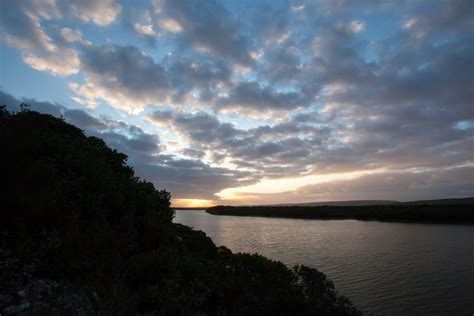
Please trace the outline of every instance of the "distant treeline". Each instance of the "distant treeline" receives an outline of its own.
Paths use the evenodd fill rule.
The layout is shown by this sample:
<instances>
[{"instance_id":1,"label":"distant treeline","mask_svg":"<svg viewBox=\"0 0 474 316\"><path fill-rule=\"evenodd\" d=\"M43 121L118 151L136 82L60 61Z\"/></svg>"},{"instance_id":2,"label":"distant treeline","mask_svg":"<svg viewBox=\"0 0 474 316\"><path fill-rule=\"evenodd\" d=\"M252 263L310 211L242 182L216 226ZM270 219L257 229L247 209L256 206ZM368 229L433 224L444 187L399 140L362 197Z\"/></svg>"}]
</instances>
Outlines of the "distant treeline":
<instances>
[{"instance_id":1,"label":"distant treeline","mask_svg":"<svg viewBox=\"0 0 474 316\"><path fill-rule=\"evenodd\" d=\"M368 206L317 206L313 207L309 206L219 206L208 208L207 212L211 214L218 215L251 216L289 218L312 219L346 219L371 220L397 222L422 222L445 223L465 223L474 224L474 205L420 205L394 204L396 205Z\"/></svg>"}]
</instances>

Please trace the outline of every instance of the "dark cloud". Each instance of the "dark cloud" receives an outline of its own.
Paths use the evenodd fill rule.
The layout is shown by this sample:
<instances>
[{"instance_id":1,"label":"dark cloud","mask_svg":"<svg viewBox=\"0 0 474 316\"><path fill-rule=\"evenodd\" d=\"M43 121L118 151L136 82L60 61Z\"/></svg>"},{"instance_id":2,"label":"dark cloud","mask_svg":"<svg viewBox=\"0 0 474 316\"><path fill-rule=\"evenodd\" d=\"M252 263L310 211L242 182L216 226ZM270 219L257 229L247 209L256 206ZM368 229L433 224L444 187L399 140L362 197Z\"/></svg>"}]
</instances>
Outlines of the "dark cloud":
<instances>
[{"instance_id":1,"label":"dark cloud","mask_svg":"<svg viewBox=\"0 0 474 316\"><path fill-rule=\"evenodd\" d=\"M25 103L30 107L28 109L51 115L58 117L62 114L65 109L66 108L62 106L54 103L48 102L44 102L33 99L24 98L20 100L9 94L1 90L0 91L0 105L5 105L7 110L11 112L15 112L20 111L20 104Z\"/></svg>"},{"instance_id":2,"label":"dark cloud","mask_svg":"<svg viewBox=\"0 0 474 316\"><path fill-rule=\"evenodd\" d=\"M452 1L440 1L430 8L428 6L432 5L428 3L421 3L425 6L422 9L429 12L428 14L420 12L405 21L405 26L410 34L419 40L420 38L429 37L439 37L448 34L453 35L459 35L459 32L470 32L474 27L474 14L471 1L467 0L456 0Z\"/></svg>"},{"instance_id":3,"label":"dark cloud","mask_svg":"<svg viewBox=\"0 0 474 316\"><path fill-rule=\"evenodd\" d=\"M315 150L332 137L328 128L318 128L297 122L293 120L272 126L267 125L247 130L240 129L230 123L222 122L216 116L205 113L197 113L193 114L156 111L149 116L150 120L161 125L171 126L179 135L190 142L193 148L201 152L206 151L210 153L214 162L219 163L227 158L237 166L247 169L254 169L256 176L264 173L267 177L287 176L296 172L302 172L307 170L309 157ZM278 165L292 166L289 168L279 168Z\"/></svg>"},{"instance_id":4,"label":"dark cloud","mask_svg":"<svg viewBox=\"0 0 474 316\"><path fill-rule=\"evenodd\" d=\"M146 156L159 152L158 146L159 142L159 138L155 135L151 135L144 132L140 129L134 126L126 126L122 129L129 132L131 129L135 129L134 133L130 136L122 134L123 130L109 130L98 133L94 131L90 132L104 139L109 146L121 152L128 154L131 162L144 160L149 161L153 160L153 157Z\"/></svg>"},{"instance_id":5,"label":"dark cloud","mask_svg":"<svg viewBox=\"0 0 474 316\"><path fill-rule=\"evenodd\" d=\"M90 46L82 48L81 61L82 69L87 79L85 84L73 87L74 91L81 97L88 101L104 100L114 107L132 112L139 112L149 105L154 106L165 104L172 102L179 103L187 101L186 97L199 101L205 101L209 98L213 98L214 91L218 85L229 85L231 72L228 66L221 62L205 61L201 62L179 57L169 56L158 62L135 46L127 46L107 45L105 46Z\"/></svg>"},{"instance_id":6,"label":"dark cloud","mask_svg":"<svg viewBox=\"0 0 474 316\"><path fill-rule=\"evenodd\" d=\"M237 137L242 132L237 130L231 123L222 123L214 116L206 113L188 114L174 114L171 112L156 111L148 117L152 120L159 123L170 123L176 127L176 131L197 144L201 143L204 145L216 142L220 142Z\"/></svg>"},{"instance_id":7,"label":"dark cloud","mask_svg":"<svg viewBox=\"0 0 474 316\"><path fill-rule=\"evenodd\" d=\"M165 31L180 33L184 42L189 43L196 48L212 54L219 57L245 65L251 64L252 60L250 56L250 41L242 32L240 21L217 1L199 1L177 0L154 0L155 11L159 12L157 19L157 23Z\"/></svg>"},{"instance_id":8,"label":"dark cloud","mask_svg":"<svg viewBox=\"0 0 474 316\"><path fill-rule=\"evenodd\" d=\"M25 3L12 0L7 0L2 3L0 26L5 40L12 42L11 41L15 39L22 42L22 49L37 47L41 47L44 49L45 43L41 38L42 34L40 32L39 26L30 18L25 13L26 7Z\"/></svg>"},{"instance_id":9,"label":"dark cloud","mask_svg":"<svg viewBox=\"0 0 474 316\"><path fill-rule=\"evenodd\" d=\"M361 196L368 199L390 199L402 201L410 201L420 199L435 199L446 196L455 197L465 197L474 195L474 188L472 184L474 180L474 168L472 167L462 167L450 169L430 170L415 173L409 172L392 172L376 174L364 176L348 181L339 181L303 187L297 190L296 195L307 201L316 200L353 200L360 199ZM406 190L400 190L400 188L406 188Z\"/></svg>"},{"instance_id":10,"label":"dark cloud","mask_svg":"<svg viewBox=\"0 0 474 316\"><path fill-rule=\"evenodd\" d=\"M290 110L310 104L311 99L306 96L299 91L283 92L276 91L270 87L263 87L259 82L240 82L233 87L230 91L228 97L223 97L219 99L217 104L219 108L240 107L250 109L257 111L266 110Z\"/></svg>"},{"instance_id":11,"label":"dark cloud","mask_svg":"<svg viewBox=\"0 0 474 316\"><path fill-rule=\"evenodd\" d=\"M113 91L130 95L138 98L145 97L164 91L170 88L169 83L166 76L166 72L161 65L155 63L153 59L137 48L132 46L106 46L102 47L92 47L84 51L81 59L83 71L95 82L100 85L108 88Z\"/></svg>"},{"instance_id":12,"label":"dark cloud","mask_svg":"<svg viewBox=\"0 0 474 316\"><path fill-rule=\"evenodd\" d=\"M272 82L277 83L285 82L286 83L295 84L295 81L302 72L301 57L301 53L295 46L287 45L281 45L279 48L270 50L265 57L265 63L262 70L265 74Z\"/></svg>"},{"instance_id":13,"label":"dark cloud","mask_svg":"<svg viewBox=\"0 0 474 316\"><path fill-rule=\"evenodd\" d=\"M198 62L180 57L174 56L166 58L167 69L172 85L181 95L193 90L199 90L201 100L214 97L214 89L220 84L228 85L229 83L232 72L228 65L226 63L219 61L214 62L210 61Z\"/></svg>"},{"instance_id":14,"label":"dark cloud","mask_svg":"<svg viewBox=\"0 0 474 316\"><path fill-rule=\"evenodd\" d=\"M234 171L224 168L215 168L205 164L194 161L189 162L185 160L173 161L164 161L164 164L135 164L134 167L138 175L143 175L158 187L165 188L171 192L174 198L216 199L215 193L226 187L239 185L238 178L245 177L247 173L240 171Z\"/></svg>"},{"instance_id":15,"label":"dark cloud","mask_svg":"<svg viewBox=\"0 0 474 316\"><path fill-rule=\"evenodd\" d=\"M185 148L180 151L180 153L186 156L198 159L203 159L206 153L204 151L195 149L193 148Z\"/></svg>"},{"instance_id":16,"label":"dark cloud","mask_svg":"<svg viewBox=\"0 0 474 316\"><path fill-rule=\"evenodd\" d=\"M4 92L5 91L0 91L0 102L1 106L6 106L6 109L11 112L15 112L20 110L20 108L19 106L22 102L11 95Z\"/></svg>"},{"instance_id":17,"label":"dark cloud","mask_svg":"<svg viewBox=\"0 0 474 316\"><path fill-rule=\"evenodd\" d=\"M65 119L69 121L74 122L74 125L80 126L81 128L89 130L103 130L107 128L107 126L105 123L94 117L93 117L82 110L65 110L64 115ZM43 112L43 110L40 111Z\"/></svg>"}]
</instances>

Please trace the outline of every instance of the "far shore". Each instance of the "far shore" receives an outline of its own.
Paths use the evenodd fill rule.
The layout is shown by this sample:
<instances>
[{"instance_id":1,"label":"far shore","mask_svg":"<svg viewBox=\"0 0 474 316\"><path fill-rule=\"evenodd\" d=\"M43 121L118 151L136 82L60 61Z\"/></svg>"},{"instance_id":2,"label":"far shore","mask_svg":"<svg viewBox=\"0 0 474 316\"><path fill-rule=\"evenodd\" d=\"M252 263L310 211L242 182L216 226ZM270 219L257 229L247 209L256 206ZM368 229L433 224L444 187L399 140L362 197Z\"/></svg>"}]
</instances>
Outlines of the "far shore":
<instances>
[{"instance_id":1,"label":"far shore","mask_svg":"<svg viewBox=\"0 0 474 316\"><path fill-rule=\"evenodd\" d=\"M215 215L249 216L258 217L292 218L299 219L351 219L371 221L398 222L428 223L445 224L474 224L474 205L470 204L450 205L416 205L397 204L393 205L347 206L218 206L207 208L206 212Z\"/></svg>"}]
</instances>

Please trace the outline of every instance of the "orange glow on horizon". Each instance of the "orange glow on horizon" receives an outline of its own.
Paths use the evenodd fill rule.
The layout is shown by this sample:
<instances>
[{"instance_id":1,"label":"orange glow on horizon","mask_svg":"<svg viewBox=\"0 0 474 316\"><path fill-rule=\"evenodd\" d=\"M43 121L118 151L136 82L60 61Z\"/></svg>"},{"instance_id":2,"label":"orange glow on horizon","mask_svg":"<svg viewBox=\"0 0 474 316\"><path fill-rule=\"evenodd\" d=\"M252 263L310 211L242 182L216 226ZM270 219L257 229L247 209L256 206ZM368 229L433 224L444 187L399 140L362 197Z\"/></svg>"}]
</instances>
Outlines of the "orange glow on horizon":
<instances>
[{"instance_id":1,"label":"orange glow on horizon","mask_svg":"<svg viewBox=\"0 0 474 316\"><path fill-rule=\"evenodd\" d=\"M215 205L213 201L212 200L198 199L173 199L172 202L172 207L175 208L189 208L204 207L202 208L210 207Z\"/></svg>"},{"instance_id":2,"label":"orange glow on horizon","mask_svg":"<svg viewBox=\"0 0 474 316\"><path fill-rule=\"evenodd\" d=\"M382 168L380 169L364 170L341 173L337 173L320 175L309 175L300 177L273 179L268 180L266 179L262 180L255 184L239 187L227 188L215 194L224 200L240 200L248 198L248 194L271 194L286 193L295 191L299 188L306 186L335 181L346 180L351 180L362 176L384 172L387 170Z\"/></svg>"}]
</instances>

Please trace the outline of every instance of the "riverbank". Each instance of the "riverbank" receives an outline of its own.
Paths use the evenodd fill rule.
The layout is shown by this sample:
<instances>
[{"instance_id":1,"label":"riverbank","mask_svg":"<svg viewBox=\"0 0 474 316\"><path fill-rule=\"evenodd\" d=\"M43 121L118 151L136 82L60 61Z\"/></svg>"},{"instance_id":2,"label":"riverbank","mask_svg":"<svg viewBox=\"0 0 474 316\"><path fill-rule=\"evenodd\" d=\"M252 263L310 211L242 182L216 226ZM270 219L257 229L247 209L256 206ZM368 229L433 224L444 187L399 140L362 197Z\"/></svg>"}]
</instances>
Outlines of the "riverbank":
<instances>
[{"instance_id":1,"label":"riverbank","mask_svg":"<svg viewBox=\"0 0 474 316\"><path fill-rule=\"evenodd\" d=\"M248 216L267 217L311 219L344 219L371 220L393 222L447 223L454 224L474 224L474 205L431 205L427 204L423 205L395 204L397 205L363 206L218 206L209 208L205 211L214 215Z\"/></svg>"}]
</instances>

